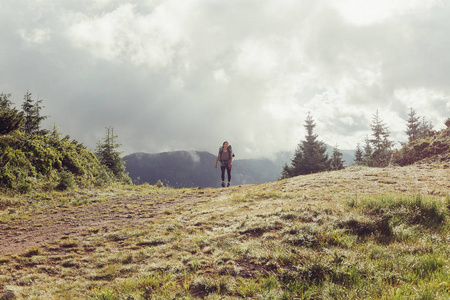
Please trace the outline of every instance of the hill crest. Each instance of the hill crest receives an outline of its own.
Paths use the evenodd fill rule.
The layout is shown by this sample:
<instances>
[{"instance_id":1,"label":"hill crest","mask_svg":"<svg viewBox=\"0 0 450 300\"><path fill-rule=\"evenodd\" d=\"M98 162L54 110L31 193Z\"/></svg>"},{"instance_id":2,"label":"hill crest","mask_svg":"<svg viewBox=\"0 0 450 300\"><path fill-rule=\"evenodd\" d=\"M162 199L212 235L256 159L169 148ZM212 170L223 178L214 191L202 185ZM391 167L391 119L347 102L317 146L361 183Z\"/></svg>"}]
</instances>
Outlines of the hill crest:
<instances>
[{"instance_id":1,"label":"hill crest","mask_svg":"<svg viewBox=\"0 0 450 300\"><path fill-rule=\"evenodd\" d=\"M88 297L95 299L117 299L125 297L173 299L236 298L258 299L269 296L275 299L311 298L318 299L344 299L351 293L355 299L373 299L394 294L400 298L417 298L448 299L448 264L448 212L450 187L447 182L450 170L445 164L417 164L412 166L383 168L353 167L343 170L306 175L264 184L211 189L175 189L150 186L115 186L102 190L24 195L29 201L1 198L8 208L0 211L0 271L6 287L22 298L38 295L56 299L80 299ZM96 287L87 290L86 285ZM4 290L0 285L0 297Z\"/></svg>"}]
</instances>

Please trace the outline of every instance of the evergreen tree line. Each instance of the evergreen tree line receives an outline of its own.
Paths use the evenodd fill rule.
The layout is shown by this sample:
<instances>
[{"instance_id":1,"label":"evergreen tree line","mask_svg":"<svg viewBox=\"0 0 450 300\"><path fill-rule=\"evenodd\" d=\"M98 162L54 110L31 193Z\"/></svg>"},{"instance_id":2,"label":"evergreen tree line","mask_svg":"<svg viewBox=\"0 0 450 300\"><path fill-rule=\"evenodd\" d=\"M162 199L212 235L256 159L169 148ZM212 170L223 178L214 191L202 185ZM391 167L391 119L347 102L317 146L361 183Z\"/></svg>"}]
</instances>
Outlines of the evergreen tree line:
<instances>
[{"instance_id":1,"label":"evergreen tree line","mask_svg":"<svg viewBox=\"0 0 450 300\"><path fill-rule=\"evenodd\" d=\"M364 165L372 167L384 167L392 163L396 163L393 159L393 149L394 141L389 140L390 132L387 126L380 117L378 111L377 111L373 117L371 126L372 134L371 139L366 135L364 147L362 149L360 144L358 142L355 152L355 164L360 165ZM430 137L436 134L433 124L425 119L425 117L419 117L414 109L410 108L405 132L409 141L402 143L402 147L404 147L408 144L418 140Z\"/></svg>"},{"instance_id":2,"label":"evergreen tree line","mask_svg":"<svg viewBox=\"0 0 450 300\"><path fill-rule=\"evenodd\" d=\"M31 187L33 182L39 181L46 181L58 189L65 189L76 184L80 186L94 185L104 185L115 181L132 182L125 172L124 163L120 157L121 153L117 149L121 146L116 142L117 138L112 128L106 128L106 135L98 144L94 153L86 149L84 145L75 140L71 141L68 135L63 137L56 126L51 130L41 129L41 123L48 117L42 115L43 103L42 99L33 100L31 92L26 92L20 110L14 107L11 100L11 94L0 93L0 188L22 189L24 193Z\"/></svg>"},{"instance_id":3,"label":"evergreen tree line","mask_svg":"<svg viewBox=\"0 0 450 300\"><path fill-rule=\"evenodd\" d=\"M307 133L304 140L299 143L289 166L287 163L283 168L281 178L286 178L326 171L343 169L343 164L342 155L336 144L330 159L326 151L326 146L323 142L318 140L318 135L313 133L316 125L310 113L309 112L304 125ZM355 164L373 167L384 167L392 163L394 142L389 139L390 131L388 127L381 118L377 109L373 117L370 126L372 133L370 137L366 135L364 148L358 142L355 152ZM424 117L420 118L412 107L409 113L405 132L408 138L408 142L401 145L404 147L408 144L418 140L427 138L433 136L437 133L434 129L432 123L427 121ZM448 119L445 125L450 126L450 119ZM397 156L396 160L401 161Z\"/></svg>"},{"instance_id":4,"label":"evergreen tree line","mask_svg":"<svg viewBox=\"0 0 450 300\"><path fill-rule=\"evenodd\" d=\"M299 143L297 148L291 161L291 165L285 165L282 171L281 178L287 178L297 176L332 170L339 170L344 168L343 163L342 154L339 150L337 144L334 148L331 159L327 153L327 147L323 142L318 140L318 135L313 133L316 125L310 113L309 112L304 125L306 129L307 133L304 140Z\"/></svg>"}]
</instances>

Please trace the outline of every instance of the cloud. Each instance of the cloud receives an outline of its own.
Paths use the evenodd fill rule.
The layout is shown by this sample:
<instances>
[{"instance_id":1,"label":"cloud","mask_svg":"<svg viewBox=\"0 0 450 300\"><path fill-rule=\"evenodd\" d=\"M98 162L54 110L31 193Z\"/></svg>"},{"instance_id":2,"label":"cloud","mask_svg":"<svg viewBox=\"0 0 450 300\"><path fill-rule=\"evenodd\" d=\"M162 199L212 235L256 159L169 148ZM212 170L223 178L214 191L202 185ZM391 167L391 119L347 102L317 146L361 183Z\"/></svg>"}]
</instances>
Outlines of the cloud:
<instances>
[{"instance_id":1,"label":"cloud","mask_svg":"<svg viewBox=\"0 0 450 300\"><path fill-rule=\"evenodd\" d=\"M192 162L196 163L196 164L200 162L200 156L195 152L193 151L189 151L187 152L190 157Z\"/></svg>"},{"instance_id":2,"label":"cloud","mask_svg":"<svg viewBox=\"0 0 450 300\"><path fill-rule=\"evenodd\" d=\"M378 110L382 119L390 126L392 139L404 140L407 114L411 106L439 127L449 115L450 41L448 35L450 8L441 1L357 1L349 0L291 1L177 1L173 0L121 1L116 0L76 1L41 0L33 2L18 0L8 1L0 13L0 36L4 42L0 45L0 66L5 72L0 83L0 92L11 93L19 106L27 89L44 100L44 113L50 115L46 125L58 124L62 131L94 148L96 143L104 134L104 127L113 126L125 153L179 150L205 150L215 153L222 142L228 140L240 158L267 156L276 151L293 150L306 133L303 126L307 114L311 111L320 140L332 145L338 144L341 149L353 148L369 133L373 114Z\"/></svg>"},{"instance_id":3,"label":"cloud","mask_svg":"<svg viewBox=\"0 0 450 300\"><path fill-rule=\"evenodd\" d=\"M29 31L23 30L19 30L21 36L23 40L27 42L32 43L40 44L50 40L51 36L50 31L50 29L46 28L36 28Z\"/></svg>"},{"instance_id":4,"label":"cloud","mask_svg":"<svg viewBox=\"0 0 450 300\"><path fill-rule=\"evenodd\" d=\"M129 62L137 66L144 64L151 67L164 67L168 65L175 55L177 45L183 41L175 28L169 25L170 16L162 9L155 10L152 14L146 15L139 14L136 10L136 6L131 4L123 4L112 11L98 16L90 16L86 15L78 16L78 20L72 24L68 30L68 35L74 46L87 51L97 58L104 59L111 62L117 61L122 61Z\"/></svg>"},{"instance_id":5,"label":"cloud","mask_svg":"<svg viewBox=\"0 0 450 300\"><path fill-rule=\"evenodd\" d=\"M230 78L222 68L221 69L214 71L214 78L219 82L221 82L225 84L229 82Z\"/></svg>"}]
</instances>

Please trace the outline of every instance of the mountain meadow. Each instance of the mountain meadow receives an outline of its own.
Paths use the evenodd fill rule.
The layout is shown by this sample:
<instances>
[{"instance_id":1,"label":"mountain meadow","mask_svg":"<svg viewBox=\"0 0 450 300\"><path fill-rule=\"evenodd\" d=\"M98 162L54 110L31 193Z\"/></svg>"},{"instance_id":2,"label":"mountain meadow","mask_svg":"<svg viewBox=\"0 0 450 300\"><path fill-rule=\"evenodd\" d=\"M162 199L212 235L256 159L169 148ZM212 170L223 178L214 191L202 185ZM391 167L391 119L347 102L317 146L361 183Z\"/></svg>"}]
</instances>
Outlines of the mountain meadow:
<instances>
[{"instance_id":1,"label":"mountain meadow","mask_svg":"<svg viewBox=\"0 0 450 300\"><path fill-rule=\"evenodd\" d=\"M342 299L448 299L450 292L449 257L450 249L449 213L450 205L449 163L430 162L401 167L373 168L355 166L343 170L306 175L264 184L243 185L220 189L206 188L176 189L151 185L114 185L107 188L36 192L12 196L2 195L0 215L0 297L14 296L18 299Z\"/></svg>"},{"instance_id":2,"label":"mountain meadow","mask_svg":"<svg viewBox=\"0 0 450 300\"><path fill-rule=\"evenodd\" d=\"M33 102L27 92L22 112L12 107L8 95L0 95L0 246L0 299L96 299L100 300L163 299L450 299L450 182L450 119L446 121L447 128L440 131L427 131L426 135L410 135L410 141L393 152L386 137L372 151L368 142L358 157L360 165L343 168L341 155L334 155L339 161L339 170L296 176L296 172L305 170L302 164L310 164L320 151L322 164L326 147L312 134L313 122L309 120L309 136L297 150L291 166L285 165L282 172L290 177L262 183L268 178L256 178L265 174L259 167L269 163L236 161L233 176L252 176L227 188L212 188L194 181L197 175L207 168L215 173L201 177L217 187L220 172L214 168L215 155L204 152L182 152L157 155L138 154L122 160L113 130L107 127L105 136L93 153L81 143L60 134L56 127L51 131L40 129L40 101ZM131 167L143 171L150 167L157 171L138 174L133 183L127 172ZM142 176L155 172L156 184L143 182L154 180ZM199 162L194 168L187 161ZM252 180L262 180L258 183L247 184ZM313 147L319 151L304 151Z\"/></svg>"}]
</instances>

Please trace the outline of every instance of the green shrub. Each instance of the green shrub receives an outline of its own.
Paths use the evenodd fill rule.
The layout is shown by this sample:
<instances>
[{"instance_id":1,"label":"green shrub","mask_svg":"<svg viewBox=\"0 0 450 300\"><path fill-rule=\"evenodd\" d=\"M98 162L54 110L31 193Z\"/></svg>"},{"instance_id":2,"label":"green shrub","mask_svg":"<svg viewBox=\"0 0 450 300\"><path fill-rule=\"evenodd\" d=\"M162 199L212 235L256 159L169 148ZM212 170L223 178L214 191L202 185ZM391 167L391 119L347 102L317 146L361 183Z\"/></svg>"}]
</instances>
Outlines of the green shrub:
<instances>
[{"instance_id":1,"label":"green shrub","mask_svg":"<svg viewBox=\"0 0 450 300\"><path fill-rule=\"evenodd\" d=\"M118 181L126 183L131 183L131 179L124 173L120 178L113 176L107 172L95 155L81 144L74 140L70 142L68 136L60 139L54 135L41 135L33 134L25 135L23 132L17 131L9 134L0 136L0 188L5 188L17 191L21 193L29 192L33 188L46 186L51 187L57 186L58 190L65 190L76 185L81 187L102 186L107 185L114 181ZM39 182L33 185L26 184L28 178L39 178Z\"/></svg>"},{"instance_id":2,"label":"green shrub","mask_svg":"<svg viewBox=\"0 0 450 300\"><path fill-rule=\"evenodd\" d=\"M26 182L22 182L17 185L17 191L21 194L26 194L30 192L32 190L31 185L30 183Z\"/></svg>"},{"instance_id":3,"label":"green shrub","mask_svg":"<svg viewBox=\"0 0 450 300\"><path fill-rule=\"evenodd\" d=\"M56 189L62 191L66 190L75 186L75 180L73 174L69 172L65 171L64 171L60 173L60 177L58 185L57 184Z\"/></svg>"},{"instance_id":4,"label":"green shrub","mask_svg":"<svg viewBox=\"0 0 450 300\"><path fill-rule=\"evenodd\" d=\"M110 173L104 168L102 168L97 175L94 180L94 185L97 186L105 186L109 184L113 181L113 179Z\"/></svg>"}]
</instances>

